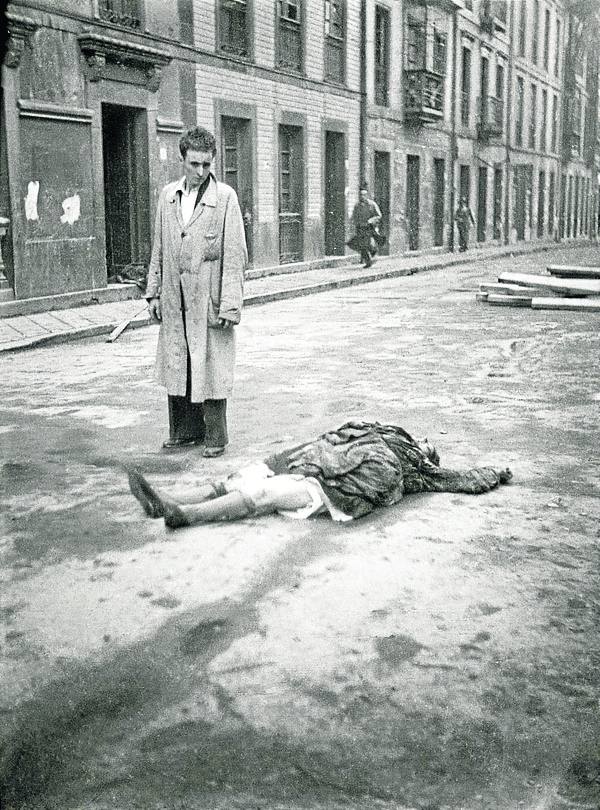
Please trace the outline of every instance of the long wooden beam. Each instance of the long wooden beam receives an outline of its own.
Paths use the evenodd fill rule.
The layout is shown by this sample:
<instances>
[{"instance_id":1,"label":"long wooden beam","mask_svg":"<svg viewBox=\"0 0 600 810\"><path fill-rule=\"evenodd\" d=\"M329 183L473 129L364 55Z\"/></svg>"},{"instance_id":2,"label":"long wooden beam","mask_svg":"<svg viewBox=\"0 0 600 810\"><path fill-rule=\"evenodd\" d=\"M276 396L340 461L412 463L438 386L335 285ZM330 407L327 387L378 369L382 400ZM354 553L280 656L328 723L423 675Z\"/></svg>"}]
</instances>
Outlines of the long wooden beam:
<instances>
[{"instance_id":1,"label":"long wooden beam","mask_svg":"<svg viewBox=\"0 0 600 810\"><path fill-rule=\"evenodd\" d=\"M582 266L570 266L550 265L546 268L551 275L566 278L600 279L600 267Z\"/></svg>"},{"instance_id":2,"label":"long wooden beam","mask_svg":"<svg viewBox=\"0 0 600 810\"><path fill-rule=\"evenodd\" d=\"M577 292L583 295L600 295L600 279L561 279L543 275L507 272L499 275L498 280L503 283L515 284L527 287L541 287L549 290L565 292Z\"/></svg>"},{"instance_id":3,"label":"long wooden beam","mask_svg":"<svg viewBox=\"0 0 600 810\"><path fill-rule=\"evenodd\" d=\"M534 309L565 310L600 312L600 299L590 298L568 298L546 297L532 297L531 306Z\"/></svg>"}]
</instances>

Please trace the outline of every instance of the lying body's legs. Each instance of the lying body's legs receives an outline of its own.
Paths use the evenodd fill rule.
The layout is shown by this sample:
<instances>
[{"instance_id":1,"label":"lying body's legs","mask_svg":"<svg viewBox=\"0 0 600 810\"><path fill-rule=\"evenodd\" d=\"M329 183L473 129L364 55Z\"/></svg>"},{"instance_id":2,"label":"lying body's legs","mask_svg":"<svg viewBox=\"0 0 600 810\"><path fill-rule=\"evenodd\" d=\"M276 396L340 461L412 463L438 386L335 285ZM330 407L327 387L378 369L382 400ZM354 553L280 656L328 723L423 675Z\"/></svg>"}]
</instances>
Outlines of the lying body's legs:
<instances>
[{"instance_id":1,"label":"lying body's legs","mask_svg":"<svg viewBox=\"0 0 600 810\"><path fill-rule=\"evenodd\" d=\"M313 501L313 497L305 479L301 476L279 475L253 481L238 478L236 484L232 482L215 485L206 485L195 490L203 495L209 495L200 502L185 503L151 485L139 471L133 470L128 473L131 491L143 507L147 514L153 517L164 516L165 524L173 528L183 526L227 520L237 520L253 514L270 514L280 509L296 510L310 505ZM241 489L233 489L237 485Z\"/></svg>"},{"instance_id":2,"label":"lying body's legs","mask_svg":"<svg viewBox=\"0 0 600 810\"><path fill-rule=\"evenodd\" d=\"M142 506L145 512L150 517L155 518L164 517L163 504L163 496L160 490L151 486L141 473L137 470L129 470L128 475L130 488L132 493ZM222 483L205 483L200 485L177 486L170 491L168 499L180 504L198 504L225 494L226 491Z\"/></svg>"}]
</instances>

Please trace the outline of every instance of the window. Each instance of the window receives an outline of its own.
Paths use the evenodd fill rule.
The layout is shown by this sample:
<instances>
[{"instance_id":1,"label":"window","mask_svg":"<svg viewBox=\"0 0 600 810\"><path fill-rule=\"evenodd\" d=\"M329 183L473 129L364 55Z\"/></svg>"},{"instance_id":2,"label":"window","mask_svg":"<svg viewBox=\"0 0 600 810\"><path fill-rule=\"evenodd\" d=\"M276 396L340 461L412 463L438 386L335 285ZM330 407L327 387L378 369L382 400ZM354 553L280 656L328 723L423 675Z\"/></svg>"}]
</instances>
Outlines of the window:
<instances>
[{"instance_id":1,"label":"window","mask_svg":"<svg viewBox=\"0 0 600 810\"><path fill-rule=\"evenodd\" d=\"M525 0L520 0L520 12L519 29L518 52L519 56L525 56L526 23L526 9Z\"/></svg>"},{"instance_id":2,"label":"window","mask_svg":"<svg viewBox=\"0 0 600 810\"><path fill-rule=\"evenodd\" d=\"M446 65L447 39L445 34L434 29L433 54L433 61L432 63L433 71L444 76L446 72Z\"/></svg>"},{"instance_id":3,"label":"window","mask_svg":"<svg viewBox=\"0 0 600 810\"><path fill-rule=\"evenodd\" d=\"M389 57L390 13L388 9L381 6L376 6L375 13L375 103L381 105L387 106L389 102Z\"/></svg>"},{"instance_id":4,"label":"window","mask_svg":"<svg viewBox=\"0 0 600 810\"><path fill-rule=\"evenodd\" d=\"M517 111L515 123L515 134L516 146L523 146L523 126L524 104L524 79L521 77L517 77L516 86L516 107Z\"/></svg>"},{"instance_id":5,"label":"window","mask_svg":"<svg viewBox=\"0 0 600 810\"><path fill-rule=\"evenodd\" d=\"M551 142L551 150L553 153L556 152L557 144L558 120L558 98L557 94L554 94L553 99L552 131Z\"/></svg>"},{"instance_id":6,"label":"window","mask_svg":"<svg viewBox=\"0 0 600 810\"><path fill-rule=\"evenodd\" d=\"M545 153L547 149L547 139L546 135L547 129L548 99L548 93L546 89L542 89L542 108L541 115L540 138L540 151Z\"/></svg>"},{"instance_id":7,"label":"window","mask_svg":"<svg viewBox=\"0 0 600 810\"><path fill-rule=\"evenodd\" d=\"M470 103L471 81L471 50L467 47L463 46L462 53L462 65L461 88L461 121L463 125L468 126L470 118Z\"/></svg>"},{"instance_id":8,"label":"window","mask_svg":"<svg viewBox=\"0 0 600 810\"><path fill-rule=\"evenodd\" d=\"M538 60L538 48L539 26L539 0L534 0L533 11L532 40L532 48L531 53L532 61L536 64Z\"/></svg>"},{"instance_id":9,"label":"window","mask_svg":"<svg viewBox=\"0 0 600 810\"><path fill-rule=\"evenodd\" d=\"M544 25L544 46L543 61L544 67L547 71L549 68L549 53L550 31L550 12L547 8L545 12Z\"/></svg>"},{"instance_id":10,"label":"window","mask_svg":"<svg viewBox=\"0 0 600 810\"><path fill-rule=\"evenodd\" d=\"M507 0L491 0L490 7L491 13L495 20L495 26L505 29L507 21Z\"/></svg>"},{"instance_id":11,"label":"window","mask_svg":"<svg viewBox=\"0 0 600 810\"><path fill-rule=\"evenodd\" d=\"M219 46L222 51L239 56L249 56L247 33L247 19L248 15L247 0L220 0L219 17Z\"/></svg>"},{"instance_id":12,"label":"window","mask_svg":"<svg viewBox=\"0 0 600 810\"><path fill-rule=\"evenodd\" d=\"M135 29L140 28L141 24L139 5L138 0L99 0L98 7L98 16L102 19L117 25Z\"/></svg>"},{"instance_id":13,"label":"window","mask_svg":"<svg viewBox=\"0 0 600 810\"><path fill-rule=\"evenodd\" d=\"M529 135L528 144L530 149L535 149L536 142L537 112L537 86L533 82L531 85L531 94L530 117Z\"/></svg>"},{"instance_id":14,"label":"window","mask_svg":"<svg viewBox=\"0 0 600 810\"><path fill-rule=\"evenodd\" d=\"M345 27L344 0L325 0L325 79L342 84L345 79Z\"/></svg>"},{"instance_id":15,"label":"window","mask_svg":"<svg viewBox=\"0 0 600 810\"><path fill-rule=\"evenodd\" d=\"M420 70L425 68L425 60L426 56L425 49L425 29L422 24L409 17L407 24L407 69L412 70Z\"/></svg>"},{"instance_id":16,"label":"window","mask_svg":"<svg viewBox=\"0 0 600 810\"><path fill-rule=\"evenodd\" d=\"M554 74L559 77L560 61L560 54L561 22L557 17L556 22L555 47L555 55Z\"/></svg>"},{"instance_id":17,"label":"window","mask_svg":"<svg viewBox=\"0 0 600 810\"><path fill-rule=\"evenodd\" d=\"M278 37L277 60L279 67L297 72L301 72L303 68L302 16L301 0L278 0Z\"/></svg>"}]
</instances>

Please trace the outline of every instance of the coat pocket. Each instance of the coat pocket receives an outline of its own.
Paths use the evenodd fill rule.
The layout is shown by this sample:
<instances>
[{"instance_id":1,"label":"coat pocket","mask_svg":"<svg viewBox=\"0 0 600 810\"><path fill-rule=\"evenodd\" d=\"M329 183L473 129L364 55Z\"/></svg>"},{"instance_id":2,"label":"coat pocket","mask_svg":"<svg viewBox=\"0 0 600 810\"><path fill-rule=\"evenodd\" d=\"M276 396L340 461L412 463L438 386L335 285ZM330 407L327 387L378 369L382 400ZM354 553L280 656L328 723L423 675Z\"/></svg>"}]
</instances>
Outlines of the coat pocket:
<instances>
[{"instance_id":1,"label":"coat pocket","mask_svg":"<svg viewBox=\"0 0 600 810\"><path fill-rule=\"evenodd\" d=\"M209 298L208 305L208 314L207 319L209 328L220 328L219 317L219 306L214 302L212 298Z\"/></svg>"},{"instance_id":2,"label":"coat pocket","mask_svg":"<svg viewBox=\"0 0 600 810\"><path fill-rule=\"evenodd\" d=\"M204 238L204 246L203 259L206 261L212 261L220 259L221 255L221 243L218 233L207 233Z\"/></svg>"}]
</instances>

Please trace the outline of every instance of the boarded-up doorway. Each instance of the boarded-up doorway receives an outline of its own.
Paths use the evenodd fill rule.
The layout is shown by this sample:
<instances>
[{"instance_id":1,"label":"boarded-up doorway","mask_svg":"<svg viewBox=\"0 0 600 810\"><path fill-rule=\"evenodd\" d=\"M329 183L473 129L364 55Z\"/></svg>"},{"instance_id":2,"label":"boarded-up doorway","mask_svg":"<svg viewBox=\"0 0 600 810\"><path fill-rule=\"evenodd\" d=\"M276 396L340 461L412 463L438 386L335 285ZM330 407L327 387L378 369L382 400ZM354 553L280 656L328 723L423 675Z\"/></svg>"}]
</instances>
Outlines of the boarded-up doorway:
<instances>
[{"instance_id":1,"label":"boarded-up doorway","mask_svg":"<svg viewBox=\"0 0 600 810\"><path fill-rule=\"evenodd\" d=\"M102 104L102 122L106 248L106 257L108 278L115 277L130 265L147 265L150 254L149 182L147 127L146 110L109 104Z\"/></svg>"}]
</instances>

